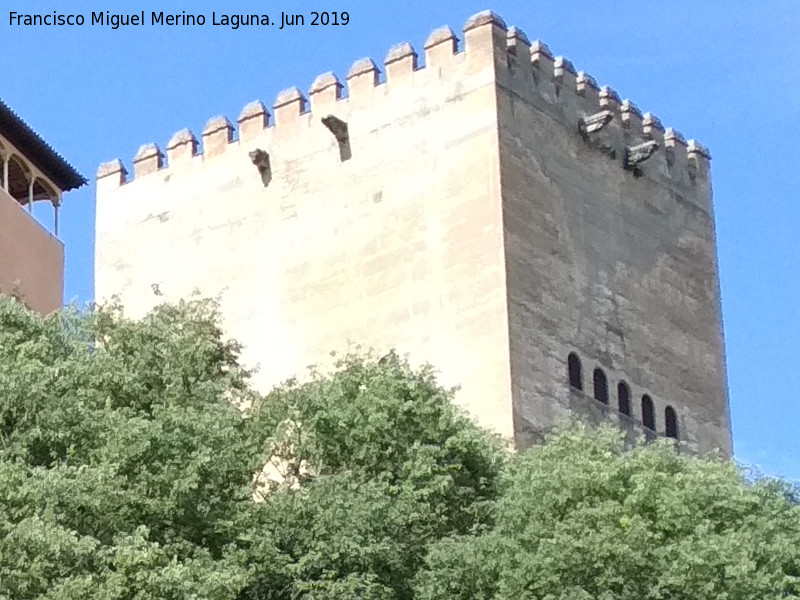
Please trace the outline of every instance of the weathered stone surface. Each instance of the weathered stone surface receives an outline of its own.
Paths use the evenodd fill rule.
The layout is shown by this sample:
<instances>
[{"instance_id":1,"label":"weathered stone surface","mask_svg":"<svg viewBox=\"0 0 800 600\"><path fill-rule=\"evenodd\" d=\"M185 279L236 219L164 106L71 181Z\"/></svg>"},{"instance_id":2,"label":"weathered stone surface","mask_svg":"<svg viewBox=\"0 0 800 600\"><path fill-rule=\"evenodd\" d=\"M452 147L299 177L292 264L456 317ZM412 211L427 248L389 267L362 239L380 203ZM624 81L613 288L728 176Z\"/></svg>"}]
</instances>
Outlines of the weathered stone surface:
<instances>
[{"instance_id":1,"label":"weathered stone surface","mask_svg":"<svg viewBox=\"0 0 800 600\"><path fill-rule=\"evenodd\" d=\"M156 172L163 167L163 163L164 155L156 143L149 143L141 146L137 152L133 160L133 164L135 177L141 177Z\"/></svg>"},{"instance_id":2,"label":"weathered stone surface","mask_svg":"<svg viewBox=\"0 0 800 600\"><path fill-rule=\"evenodd\" d=\"M240 142L247 142L260 136L269 124L269 120L270 114L262 101L256 100L247 104L242 110L237 120L239 127L239 138Z\"/></svg>"},{"instance_id":3,"label":"weathered stone surface","mask_svg":"<svg viewBox=\"0 0 800 600\"><path fill-rule=\"evenodd\" d=\"M348 72L348 79L366 74L375 74L379 73L379 69L373 59L367 57L358 60L354 62Z\"/></svg>"},{"instance_id":4,"label":"weathered stone surface","mask_svg":"<svg viewBox=\"0 0 800 600\"><path fill-rule=\"evenodd\" d=\"M175 133L170 139L166 147L168 160L170 167L174 167L179 163L185 163L197 154L198 141L190 129L185 128Z\"/></svg>"},{"instance_id":5,"label":"weathered stone surface","mask_svg":"<svg viewBox=\"0 0 800 600\"><path fill-rule=\"evenodd\" d=\"M114 159L114 160L103 163L98 167L96 174L96 178L99 179L113 175L121 174L123 177L128 173L120 159Z\"/></svg>"},{"instance_id":6,"label":"weathered stone surface","mask_svg":"<svg viewBox=\"0 0 800 600\"><path fill-rule=\"evenodd\" d=\"M291 87L281 91L277 96L273 106L276 109L283 107L290 104L295 103L302 105L305 101L305 98L299 88L295 87Z\"/></svg>"},{"instance_id":7,"label":"weathered stone surface","mask_svg":"<svg viewBox=\"0 0 800 600\"><path fill-rule=\"evenodd\" d=\"M309 90L309 94L319 93L329 88L333 87L339 90L343 87L337 76L332 72L327 72L316 77Z\"/></svg>"},{"instance_id":8,"label":"weathered stone surface","mask_svg":"<svg viewBox=\"0 0 800 600\"><path fill-rule=\"evenodd\" d=\"M631 435L642 430L641 398L646 393L655 403L657 432L664 434L666 407L677 410L681 438L693 449L731 448L707 151L687 144L670 129L663 132L664 151L653 155L640 169L625 169L624 149L648 140L632 127L639 112L624 108L629 124L622 126L619 96L581 72L574 80L576 93L555 93L553 55L538 41L531 50L532 69L507 52L527 53L527 40L515 33L511 51L506 48L507 35L481 16L458 54L453 30L438 30L426 42L426 66L414 71L406 47L389 62L387 84L378 84L374 61L358 61L348 75L349 98L312 114L300 112L300 91L279 96L276 125L259 134L260 155L237 143L213 159L98 191L96 277L98 301L117 293L134 316L163 301L148 290L154 280L168 300L192 294L220 295L227 333L245 342L245 362L261 366L255 382L264 389L291 376L302 376L309 364L331 365L330 351L346 351L350 342L385 353L392 346L419 363L429 361L440 371L443 385L461 385L456 400L485 425L525 446L569 414L617 422ZM569 389L566 368L567 355L574 350L583 361L584 393ZM592 372L602 368L609 382L610 403L602 406L592 398ZM631 390L632 416L618 413L616 387L624 380ZM343 164L336 151L341 125L346 124L352 159ZM573 66L561 60L558 75L572 86ZM651 136L659 133L660 122L642 119ZM170 210L168 223L147 217Z\"/></svg>"},{"instance_id":9,"label":"weathered stone surface","mask_svg":"<svg viewBox=\"0 0 800 600\"><path fill-rule=\"evenodd\" d=\"M243 121L255 118L264 118L266 123L266 119L269 115L267 108L261 100L254 100L247 104L242 110L237 120L241 124Z\"/></svg>"},{"instance_id":10,"label":"weathered stone surface","mask_svg":"<svg viewBox=\"0 0 800 600\"><path fill-rule=\"evenodd\" d=\"M411 56L416 61L417 54L412 45L408 42L403 42L390 48L384 60L384 64L387 65Z\"/></svg>"},{"instance_id":11,"label":"weathered stone surface","mask_svg":"<svg viewBox=\"0 0 800 600\"><path fill-rule=\"evenodd\" d=\"M270 183L272 178L271 163L269 155L267 152L259 148L249 152L249 157L251 161L256 167L261 177L262 182L265 187Z\"/></svg>"},{"instance_id":12,"label":"weathered stone surface","mask_svg":"<svg viewBox=\"0 0 800 600\"><path fill-rule=\"evenodd\" d=\"M625 166L629 168L633 167L643 162L652 156L653 153L658 150L659 146L656 142L651 140L626 149L625 162Z\"/></svg>"},{"instance_id":13,"label":"weathered stone surface","mask_svg":"<svg viewBox=\"0 0 800 600\"><path fill-rule=\"evenodd\" d=\"M504 20L496 13L490 10L485 10L474 15L468 19L464 26L463 30L466 32L478 27L491 24L502 29L507 29L507 26Z\"/></svg>"},{"instance_id":14,"label":"weathered stone surface","mask_svg":"<svg viewBox=\"0 0 800 600\"><path fill-rule=\"evenodd\" d=\"M322 118L321 121L334 135L338 142L343 143L348 140L348 128L345 122L332 115L327 116Z\"/></svg>"},{"instance_id":15,"label":"weathered stone surface","mask_svg":"<svg viewBox=\"0 0 800 600\"><path fill-rule=\"evenodd\" d=\"M515 430L519 444L539 440L543 432L568 414L578 413L590 420L617 420L632 432L641 431L641 398L645 393L654 400L657 432L665 434L665 409L670 406L677 410L680 436L693 449L731 451L731 444L710 186L692 184L677 161L686 160L673 133L675 163L668 174L647 170L641 177L573 135L555 107L535 97L520 102L522 91L500 87L499 133L510 348ZM584 392L571 391L567 382L567 355L576 351L583 362ZM592 375L595 368L603 369L610 387L610 405L604 406L592 398ZM632 420L616 411L616 385L624 381L631 388ZM618 96L606 87L602 95L606 107L619 106ZM612 129L617 121L598 113L594 121Z\"/></svg>"},{"instance_id":16,"label":"weathered stone surface","mask_svg":"<svg viewBox=\"0 0 800 600\"><path fill-rule=\"evenodd\" d=\"M458 40L458 38L450 26L443 26L433 31L426 40L424 47L426 50L440 44L446 43L451 46L454 51Z\"/></svg>"},{"instance_id":17,"label":"weathered stone surface","mask_svg":"<svg viewBox=\"0 0 800 600\"><path fill-rule=\"evenodd\" d=\"M234 127L228 118L223 115L219 115L208 120L202 132L203 144L203 151L204 159L209 159L225 151L233 139Z\"/></svg>"},{"instance_id":18,"label":"weathered stone surface","mask_svg":"<svg viewBox=\"0 0 800 600\"><path fill-rule=\"evenodd\" d=\"M584 134L590 134L601 130L614 119L614 114L610 111L604 110L580 119L579 123L581 130Z\"/></svg>"}]
</instances>

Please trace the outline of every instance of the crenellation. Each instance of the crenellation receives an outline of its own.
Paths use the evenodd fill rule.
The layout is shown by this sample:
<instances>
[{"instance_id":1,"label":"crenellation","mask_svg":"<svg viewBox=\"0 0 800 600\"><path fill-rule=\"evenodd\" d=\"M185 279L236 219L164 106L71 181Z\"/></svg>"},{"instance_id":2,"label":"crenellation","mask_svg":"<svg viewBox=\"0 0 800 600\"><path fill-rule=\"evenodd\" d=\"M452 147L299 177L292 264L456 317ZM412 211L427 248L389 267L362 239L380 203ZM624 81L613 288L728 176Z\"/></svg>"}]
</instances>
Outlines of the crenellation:
<instances>
[{"instance_id":1,"label":"crenellation","mask_svg":"<svg viewBox=\"0 0 800 600\"><path fill-rule=\"evenodd\" d=\"M540 62L543 58L547 62L554 63L554 57L548 45L540 40L535 40L531 45L531 63L536 68L540 68Z\"/></svg>"},{"instance_id":2,"label":"crenellation","mask_svg":"<svg viewBox=\"0 0 800 600\"><path fill-rule=\"evenodd\" d=\"M458 50L458 38L453 30L448 26L444 26L433 31L428 37L424 45L425 55L425 68L430 70L439 69L446 67L451 63Z\"/></svg>"},{"instance_id":3,"label":"crenellation","mask_svg":"<svg viewBox=\"0 0 800 600\"><path fill-rule=\"evenodd\" d=\"M387 83L390 85L395 85L402 82L412 73L418 69L418 55L410 42L403 42L393 46L388 52L384 60L384 66L386 73Z\"/></svg>"},{"instance_id":4,"label":"crenellation","mask_svg":"<svg viewBox=\"0 0 800 600\"><path fill-rule=\"evenodd\" d=\"M463 30L465 33L473 29L487 25L492 25L506 32L508 28L504 19L492 10L486 10L475 14L468 18L464 25Z\"/></svg>"},{"instance_id":5,"label":"crenellation","mask_svg":"<svg viewBox=\"0 0 800 600\"><path fill-rule=\"evenodd\" d=\"M512 26L507 29L507 47L509 54L510 54L516 57L520 56L523 57L526 63L530 65L530 51L531 43L526 33L518 27Z\"/></svg>"},{"instance_id":6,"label":"crenellation","mask_svg":"<svg viewBox=\"0 0 800 600\"><path fill-rule=\"evenodd\" d=\"M653 142L657 145L658 151L646 164L646 173L656 176L669 178L669 172L668 159L664 141L664 128L660 120L651 113L647 112L642 115L642 135L644 140Z\"/></svg>"},{"instance_id":7,"label":"crenellation","mask_svg":"<svg viewBox=\"0 0 800 600\"><path fill-rule=\"evenodd\" d=\"M577 94L577 73L572 62L568 59L561 56L555 57L554 66L554 78L559 89L563 87L569 90L574 90Z\"/></svg>"},{"instance_id":8,"label":"crenellation","mask_svg":"<svg viewBox=\"0 0 800 600\"><path fill-rule=\"evenodd\" d=\"M508 60L507 55L508 51L507 44L507 25L501 17L492 11L483 11L472 16L466 23L463 29L464 35L464 51L466 58L468 72L477 72L483 70L486 63L493 62L495 66L494 73L507 68Z\"/></svg>"},{"instance_id":9,"label":"crenellation","mask_svg":"<svg viewBox=\"0 0 800 600\"><path fill-rule=\"evenodd\" d=\"M522 97L529 98L536 92L531 63L531 43L525 32L513 26L507 30L507 54L509 85Z\"/></svg>"},{"instance_id":10,"label":"crenellation","mask_svg":"<svg viewBox=\"0 0 800 600\"><path fill-rule=\"evenodd\" d=\"M683 134L679 131L671 127L667 127L665 130L665 140L667 143L667 145L681 145L685 147L687 144L686 140Z\"/></svg>"},{"instance_id":11,"label":"crenellation","mask_svg":"<svg viewBox=\"0 0 800 600\"><path fill-rule=\"evenodd\" d=\"M164 167L164 155L156 143L149 143L141 146L134 157L133 161L134 178L139 178L157 171Z\"/></svg>"},{"instance_id":12,"label":"crenellation","mask_svg":"<svg viewBox=\"0 0 800 600\"><path fill-rule=\"evenodd\" d=\"M113 189L119 187L127 182L127 171L119 158L103 163L98 167L96 176L98 192Z\"/></svg>"},{"instance_id":13,"label":"crenellation","mask_svg":"<svg viewBox=\"0 0 800 600\"><path fill-rule=\"evenodd\" d=\"M643 117L641 112L634 102L628 99L624 99L620 105L620 109L621 125L626 132L626 136L628 143L635 143L643 138L644 134L643 129Z\"/></svg>"},{"instance_id":14,"label":"crenellation","mask_svg":"<svg viewBox=\"0 0 800 600\"><path fill-rule=\"evenodd\" d=\"M614 113L615 117L620 115L621 100L617 92L609 86L601 86L599 93L599 102L601 109L608 110Z\"/></svg>"},{"instance_id":15,"label":"crenellation","mask_svg":"<svg viewBox=\"0 0 800 600\"><path fill-rule=\"evenodd\" d=\"M612 157L617 158L625 155L625 147L624 132L621 115L621 101L617 92L609 86L602 86L599 93L599 103L601 111L606 111L613 116L604 131L602 146L603 150Z\"/></svg>"},{"instance_id":16,"label":"crenellation","mask_svg":"<svg viewBox=\"0 0 800 600\"><path fill-rule=\"evenodd\" d=\"M338 78L333 72L328 72L318 76L313 82L309 91L309 99L312 114L317 114L331 110L342 97L342 93L343 85Z\"/></svg>"},{"instance_id":17,"label":"crenellation","mask_svg":"<svg viewBox=\"0 0 800 600\"><path fill-rule=\"evenodd\" d=\"M693 145L690 152L684 139L672 130L665 130L658 119L649 113L643 115L631 100L621 101L617 93L608 86L599 87L592 76L577 69L566 57L554 57L548 45L539 39L532 43L523 30L509 25L493 11L484 11L469 18L463 27L464 51L459 54L459 39L452 28L445 26L432 31L425 42L425 65L421 68L418 55L410 41L391 46L384 59L388 94L406 87L433 85L451 76L466 77L473 73L494 74L497 83L512 86L516 93L562 123L571 131L578 129L592 146L613 156L625 156L630 148L652 141L665 150L660 157L649 162L645 174L660 172L678 182L689 183L695 173L707 173L710 158L701 145ZM280 137L296 135L298 130L290 125L302 122L312 129L325 117L346 118L352 107L367 107L384 101L385 94L375 94L375 89L381 85L379 67L370 57L354 61L346 76L347 98L343 98L343 84L333 72L327 72L315 78L306 97L296 86L278 93L273 107L274 123ZM172 137L166 147L166 157L154 143L141 147L132 161L135 179L166 168L179 167L198 154L198 141L189 129L183 129ZM204 162L222 153L234 141L235 127L225 116L210 119L202 131L202 154ZM257 100L246 105L237 119L239 142L246 143L260 138L270 126L271 113L263 103ZM427 72L418 78L411 75L421 69ZM485 68L490 61L494 62L494 71ZM316 119L300 117L310 112ZM650 165L660 164L657 170Z\"/></svg>"},{"instance_id":18,"label":"crenellation","mask_svg":"<svg viewBox=\"0 0 800 600\"><path fill-rule=\"evenodd\" d=\"M678 131L670 127L665 129L664 140L664 147L667 164L670 172L675 179L682 180L688 179L688 160L687 143L685 137Z\"/></svg>"},{"instance_id":19,"label":"crenellation","mask_svg":"<svg viewBox=\"0 0 800 600\"><path fill-rule=\"evenodd\" d=\"M705 146L699 142L693 139L689 139L687 143L687 149L689 154L694 154L702 157L708 160L712 158L709 149Z\"/></svg>"},{"instance_id":20,"label":"crenellation","mask_svg":"<svg viewBox=\"0 0 800 600\"><path fill-rule=\"evenodd\" d=\"M691 138L687 143L687 157L690 170L690 175L693 179L697 178L703 181L707 181L709 176L711 155L707 147Z\"/></svg>"},{"instance_id":21,"label":"crenellation","mask_svg":"<svg viewBox=\"0 0 800 600\"><path fill-rule=\"evenodd\" d=\"M219 115L209 119L204 127L202 134L203 146L203 159L207 160L224 152L229 144L233 142L234 127L227 117L223 115Z\"/></svg>"},{"instance_id":22,"label":"crenellation","mask_svg":"<svg viewBox=\"0 0 800 600\"><path fill-rule=\"evenodd\" d=\"M540 94L547 102L552 103L556 102L556 91L554 77L555 60L547 44L537 39L531 46L531 62L533 69L533 76L538 90Z\"/></svg>"},{"instance_id":23,"label":"crenellation","mask_svg":"<svg viewBox=\"0 0 800 600\"><path fill-rule=\"evenodd\" d=\"M574 130L575 124L577 124L583 115L583 99L577 94L577 73L575 68L571 61L562 56L557 56L554 62L554 82L556 95L558 98L562 113L570 129Z\"/></svg>"},{"instance_id":24,"label":"crenellation","mask_svg":"<svg viewBox=\"0 0 800 600\"><path fill-rule=\"evenodd\" d=\"M577 94L581 100L581 108L586 115L594 114L600 110L599 87L595 79L590 75L583 71L578 71L576 78L576 90Z\"/></svg>"},{"instance_id":25,"label":"crenellation","mask_svg":"<svg viewBox=\"0 0 800 600\"><path fill-rule=\"evenodd\" d=\"M246 105L241 112L237 120L239 128L239 139L240 143L247 142L260 136L269 125L270 114L263 102L259 100L254 100Z\"/></svg>"},{"instance_id":26,"label":"crenellation","mask_svg":"<svg viewBox=\"0 0 800 600\"><path fill-rule=\"evenodd\" d=\"M664 136L665 130L659 118L651 113L648 112L643 114L643 120L642 125L643 133L646 138L657 142L660 146L664 146Z\"/></svg>"},{"instance_id":27,"label":"crenellation","mask_svg":"<svg viewBox=\"0 0 800 600\"><path fill-rule=\"evenodd\" d=\"M186 163L197 155L198 141L190 129L184 128L175 133L170 139L166 148L167 155L170 168Z\"/></svg>"},{"instance_id":28,"label":"crenellation","mask_svg":"<svg viewBox=\"0 0 800 600\"><path fill-rule=\"evenodd\" d=\"M380 70L375 62L372 58L367 57L355 61L349 70L347 76L348 98L351 104L358 105L362 105L369 104L373 99L374 88L378 86L380 82Z\"/></svg>"},{"instance_id":29,"label":"crenellation","mask_svg":"<svg viewBox=\"0 0 800 600\"><path fill-rule=\"evenodd\" d=\"M292 87L281 91L277 96L273 108L276 128L285 125L289 125L297 123L301 115L307 113L307 100L298 87Z\"/></svg>"},{"instance_id":30,"label":"crenellation","mask_svg":"<svg viewBox=\"0 0 800 600\"><path fill-rule=\"evenodd\" d=\"M578 71L576 78L576 87L578 95L585 96L593 92L598 98L598 107L599 105L599 87L594 77L584 71Z\"/></svg>"}]
</instances>

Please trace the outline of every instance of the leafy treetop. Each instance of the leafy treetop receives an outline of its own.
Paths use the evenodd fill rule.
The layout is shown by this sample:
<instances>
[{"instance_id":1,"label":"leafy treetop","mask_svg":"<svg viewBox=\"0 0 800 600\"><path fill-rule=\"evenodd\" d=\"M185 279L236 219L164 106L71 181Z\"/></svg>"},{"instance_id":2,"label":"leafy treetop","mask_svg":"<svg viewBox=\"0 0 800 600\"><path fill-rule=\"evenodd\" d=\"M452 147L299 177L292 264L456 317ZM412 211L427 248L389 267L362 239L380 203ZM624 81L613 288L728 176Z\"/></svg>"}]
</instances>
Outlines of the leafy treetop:
<instances>
[{"instance_id":1,"label":"leafy treetop","mask_svg":"<svg viewBox=\"0 0 800 600\"><path fill-rule=\"evenodd\" d=\"M251 389L235 342L224 340L216 305L206 300L160 306L139 322L124 318L118 307L66 311L41 319L14 301L0 298L0 600L147 600L432 599L726 599L800 597L800 515L794 490L778 482L750 482L731 464L679 455L668 445L650 445L627 450L616 430L590 431L574 426L554 434L545 445L515 456L453 408L452 393L438 386L431 368L413 369L393 352L382 357L345 355L334 372L299 383L291 380L262 397Z\"/></svg>"}]
</instances>

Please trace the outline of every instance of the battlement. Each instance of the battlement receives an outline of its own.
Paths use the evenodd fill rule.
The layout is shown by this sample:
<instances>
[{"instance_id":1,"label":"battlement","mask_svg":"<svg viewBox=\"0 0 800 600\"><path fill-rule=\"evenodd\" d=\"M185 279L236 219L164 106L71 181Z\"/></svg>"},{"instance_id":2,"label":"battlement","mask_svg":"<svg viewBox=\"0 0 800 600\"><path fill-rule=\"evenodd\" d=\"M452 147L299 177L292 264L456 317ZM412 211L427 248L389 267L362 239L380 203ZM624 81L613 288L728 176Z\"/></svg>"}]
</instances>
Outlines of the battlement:
<instances>
[{"instance_id":1,"label":"battlement","mask_svg":"<svg viewBox=\"0 0 800 600\"><path fill-rule=\"evenodd\" d=\"M402 96L418 86L451 85L460 78L484 72L487 80L551 116L571 133L580 136L586 146L616 162L635 177L644 176L681 189L708 185L710 153L703 145L661 125L660 120L650 113L642 113L631 100L622 100L615 90L607 86L600 87L592 76L576 69L570 60L553 54L542 41L531 42L522 29L507 26L501 17L488 10L470 17L463 27L463 48L455 32L449 26L433 30L424 43L424 64L420 64L417 52L408 41L392 46L383 60L383 73L374 60L365 57L354 62L343 84L334 73L325 73L315 78L306 96L297 86L280 91L272 106L272 114L260 100L246 104L234 125L226 116L214 116L204 126L200 140L188 129L180 129L168 141L165 155L157 144L142 145L133 159L134 180L195 163L210 161L236 145L252 151L257 141L264 139L270 153L280 151L281 143L296 143L298 137L311 130L325 130L338 147L340 161L351 158L350 139L353 112L380 108L388 96ZM101 165L97 172L98 187L105 190L118 187L129 182L126 166L118 159Z\"/></svg>"}]
</instances>

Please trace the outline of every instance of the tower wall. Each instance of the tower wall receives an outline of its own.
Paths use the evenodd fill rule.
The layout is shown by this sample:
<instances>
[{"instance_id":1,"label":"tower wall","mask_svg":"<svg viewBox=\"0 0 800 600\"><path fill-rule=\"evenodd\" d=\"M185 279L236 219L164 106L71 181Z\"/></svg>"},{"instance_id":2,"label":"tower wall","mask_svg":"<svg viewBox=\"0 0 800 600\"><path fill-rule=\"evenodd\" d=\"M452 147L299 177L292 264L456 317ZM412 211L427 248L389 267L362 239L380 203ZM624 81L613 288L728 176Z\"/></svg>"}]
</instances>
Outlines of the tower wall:
<instances>
[{"instance_id":1,"label":"tower wall","mask_svg":"<svg viewBox=\"0 0 800 600\"><path fill-rule=\"evenodd\" d=\"M233 126L224 116L211 119L203 130L202 147L188 129L177 132L167 145L168 167L156 145L143 146L135 157L132 182L118 160L101 166L98 175L96 290L100 301L116 294L135 316L159 302L192 294L220 295L227 331L246 345L245 362L261 364L257 382L264 389L315 364L325 365L348 341L383 351L391 347L438 367L444 385L461 385L457 400L485 425L525 446L570 413L617 421L633 433L642 431L641 396L647 394L654 400L657 432L665 433L664 409L669 405L677 411L679 435L693 450L731 449L708 152L597 83L488 11L468 20L461 52L449 27L433 31L426 43L423 69L409 43L392 47L384 62L384 82L371 59L358 60L348 73L346 91L332 73L316 78L306 99L295 87L279 94L274 106L274 125L262 104L250 103L238 118L238 141ZM577 352L583 363L584 392L569 388L566 363L569 352ZM592 369L600 366L609 380L609 404L592 399ZM632 412L629 419L617 411L616 386L620 380L630 385Z\"/></svg>"},{"instance_id":2,"label":"tower wall","mask_svg":"<svg viewBox=\"0 0 800 600\"><path fill-rule=\"evenodd\" d=\"M642 432L641 396L648 394L655 404L656 432L665 434L665 408L671 405L677 412L679 438L701 453L716 448L730 455L731 443L708 152L696 142L685 143L679 133L664 129L656 117L641 114L630 101L621 102L613 90L598 88L591 77L576 73L569 60L553 58L546 46L529 42L519 31L509 33L509 69L499 72L499 139L506 250L511 365L516 437L523 445L539 438L542 432L572 411L596 420L613 418L633 432ZM570 352L576 352L582 361L583 393L569 387L567 361ZM608 407L593 398L593 370L598 367L605 371L609 392ZM630 388L632 419L618 413L617 384L624 380ZM586 132L588 117L607 111L610 121L596 132ZM652 141L658 145L652 155L636 164L633 149Z\"/></svg>"},{"instance_id":3,"label":"tower wall","mask_svg":"<svg viewBox=\"0 0 800 600\"><path fill-rule=\"evenodd\" d=\"M226 118L214 118L205 127L201 155L190 131L179 131L168 144L166 168L157 146L143 146L134 161L134 177L130 182L119 160L102 166L98 173L96 268L96 292L99 301L118 295L130 314L139 315L160 301L188 296L196 289L203 295L220 295L227 333L245 343L244 362L261 366L256 382L263 390L293 375L302 377L308 365L330 363L330 351L345 351L348 341L383 351L393 346L416 362L427 361L440 370L444 385L461 385L457 400L485 425L509 437L513 436L498 154L494 47L505 47L505 34L488 24L471 26L464 34L464 50L457 53L455 35L447 28L435 31L426 43L424 68L419 68L411 45L401 44L388 53L383 82L372 60L357 61L349 72L344 99L341 85L331 73L318 77L309 91L310 109L296 88L278 94L271 124L260 103L249 104L240 116L237 141ZM321 119L333 115L347 125L347 149ZM269 166L261 155L261 172L248 154L258 148L268 153Z\"/></svg>"}]
</instances>

